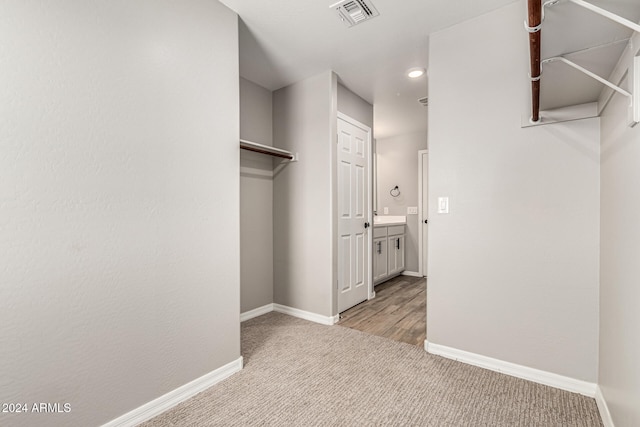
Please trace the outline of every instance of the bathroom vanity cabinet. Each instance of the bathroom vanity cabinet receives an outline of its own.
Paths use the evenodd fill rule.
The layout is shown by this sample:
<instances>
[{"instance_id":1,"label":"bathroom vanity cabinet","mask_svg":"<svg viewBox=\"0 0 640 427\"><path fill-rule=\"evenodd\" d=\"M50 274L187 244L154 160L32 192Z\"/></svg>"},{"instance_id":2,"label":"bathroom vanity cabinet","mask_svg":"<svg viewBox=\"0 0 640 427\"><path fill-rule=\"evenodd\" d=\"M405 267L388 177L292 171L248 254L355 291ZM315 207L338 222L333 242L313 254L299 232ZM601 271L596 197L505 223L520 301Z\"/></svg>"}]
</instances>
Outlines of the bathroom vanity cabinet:
<instances>
[{"instance_id":1,"label":"bathroom vanity cabinet","mask_svg":"<svg viewBox=\"0 0 640 427\"><path fill-rule=\"evenodd\" d=\"M402 273L405 269L405 225L374 225L373 252L373 277L374 285L385 281Z\"/></svg>"}]
</instances>

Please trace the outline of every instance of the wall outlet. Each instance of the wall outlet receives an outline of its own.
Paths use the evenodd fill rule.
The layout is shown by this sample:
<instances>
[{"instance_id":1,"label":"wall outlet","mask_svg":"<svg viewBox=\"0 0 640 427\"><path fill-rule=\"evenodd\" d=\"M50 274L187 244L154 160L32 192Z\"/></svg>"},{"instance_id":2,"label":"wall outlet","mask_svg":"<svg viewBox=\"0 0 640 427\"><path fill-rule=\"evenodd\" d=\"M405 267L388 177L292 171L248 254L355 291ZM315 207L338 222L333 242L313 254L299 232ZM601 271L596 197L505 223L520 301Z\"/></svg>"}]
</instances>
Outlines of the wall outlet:
<instances>
[{"instance_id":1,"label":"wall outlet","mask_svg":"<svg viewBox=\"0 0 640 427\"><path fill-rule=\"evenodd\" d=\"M388 207L384 207L383 210L384 215L388 215L389 211L389 208Z\"/></svg>"},{"instance_id":2,"label":"wall outlet","mask_svg":"<svg viewBox=\"0 0 640 427\"><path fill-rule=\"evenodd\" d=\"M407 207L407 214L410 215L417 215L418 213L418 207Z\"/></svg>"}]
</instances>

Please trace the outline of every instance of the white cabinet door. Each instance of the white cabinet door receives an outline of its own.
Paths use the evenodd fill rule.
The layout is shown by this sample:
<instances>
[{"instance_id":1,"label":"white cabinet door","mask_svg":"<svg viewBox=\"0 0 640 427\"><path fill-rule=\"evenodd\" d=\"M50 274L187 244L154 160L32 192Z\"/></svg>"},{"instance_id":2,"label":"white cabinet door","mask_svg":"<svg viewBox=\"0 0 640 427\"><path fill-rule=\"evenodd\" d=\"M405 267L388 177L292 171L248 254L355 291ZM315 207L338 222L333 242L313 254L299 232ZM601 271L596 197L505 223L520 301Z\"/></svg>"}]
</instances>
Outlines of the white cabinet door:
<instances>
[{"instance_id":1,"label":"white cabinet door","mask_svg":"<svg viewBox=\"0 0 640 427\"><path fill-rule=\"evenodd\" d=\"M401 272L405 270L405 235L400 235L402 236L398 236L399 242L396 252L396 264L397 272Z\"/></svg>"},{"instance_id":2,"label":"white cabinet door","mask_svg":"<svg viewBox=\"0 0 640 427\"><path fill-rule=\"evenodd\" d=\"M388 236L388 274L393 275L398 273L404 270L404 245L405 235L397 235L393 236Z\"/></svg>"},{"instance_id":3,"label":"white cabinet door","mask_svg":"<svg viewBox=\"0 0 640 427\"><path fill-rule=\"evenodd\" d=\"M388 274L388 258L387 237L374 240L374 247L373 266L374 264L373 277L374 283L375 283L385 278Z\"/></svg>"},{"instance_id":4,"label":"white cabinet door","mask_svg":"<svg viewBox=\"0 0 640 427\"><path fill-rule=\"evenodd\" d=\"M398 236L390 236L388 239L388 271L390 275L392 275L397 272L397 258L396 254L397 250L396 247L398 243Z\"/></svg>"}]
</instances>

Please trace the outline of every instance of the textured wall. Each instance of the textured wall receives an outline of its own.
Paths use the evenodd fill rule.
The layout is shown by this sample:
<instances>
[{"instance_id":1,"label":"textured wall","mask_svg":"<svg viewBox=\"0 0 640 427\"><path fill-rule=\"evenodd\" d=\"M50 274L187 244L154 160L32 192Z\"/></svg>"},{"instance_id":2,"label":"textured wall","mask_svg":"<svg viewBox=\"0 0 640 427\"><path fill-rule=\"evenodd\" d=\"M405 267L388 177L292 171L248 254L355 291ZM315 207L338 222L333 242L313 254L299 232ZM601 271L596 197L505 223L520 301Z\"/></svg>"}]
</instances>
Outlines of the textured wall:
<instances>
[{"instance_id":1,"label":"textured wall","mask_svg":"<svg viewBox=\"0 0 640 427\"><path fill-rule=\"evenodd\" d=\"M418 151L427 149L427 132L420 132L415 134L401 135L377 140L376 144L377 208L378 215L383 215L384 207L389 207L389 215L406 215L407 221L405 244L406 258L406 271L419 272L419 234L420 230L418 215L407 215L407 207L418 207L419 203L418 184ZM390 190L397 185L402 193L397 197L391 197Z\"/></svg>"},{"instance_id":2,"label":"textured wall","mask_svg":"<svg viewBox=\"0 0 640 427\"><path fill-rule=\"evenodd\" d=\"M266 305L273 303L273 188L272 175L274 167L271 156L241 150L240 163L241 167L240 182L241 280L241 313ZM272 145L272 95L270 91L248 80L240 78L240 138L267 145Z\"/></svg>"},{"instance_id":3,"label":"textured wall","mask_svg":"<svg viewBox=\"0 0 640 427\"><path fill-rule=\"evenodd\" d=\"M527 107L529 96L527 38L522 28L523 4L518 2L430 36L429 177L429 292L427 315L427 339L435 343L591 382L597 379L598 317L599 191L599 118L521 129L520 116ZM450 213L446 215L436 213L437 197L449 196ZM482 63L480 69L468 65Z\"/></svg>"},{"instance_id":4,"label":"textured wall","mask_svg":"<svg viewBox=\"0 0 640 427\"><path fill-rule=\"evenodd\" d=\"M600 279L600 346L598 382L616 426L640 426L640 370L637 365L640 358L640 288L639 284L640 266L638 259L640 252L640 196L636 190L640 184L640 126L631 129L627 125L627 98L616 94L602 115L601 136L601 256Z\"/></svg>"},{"instance_id":5,"label":"textured wall","mask_svg":"<svg viewBox=\"0 0 640 427\"><path fill-rule=\"evenodd\" d=\"M0 425L90 426L102 424L240 357L239 328L239 268L238 55L236 15L216 1L79 1L9 0L0 2L0 261L0 402L70 403L70 414L0 414Z\"/></svg>"}]
</instances>

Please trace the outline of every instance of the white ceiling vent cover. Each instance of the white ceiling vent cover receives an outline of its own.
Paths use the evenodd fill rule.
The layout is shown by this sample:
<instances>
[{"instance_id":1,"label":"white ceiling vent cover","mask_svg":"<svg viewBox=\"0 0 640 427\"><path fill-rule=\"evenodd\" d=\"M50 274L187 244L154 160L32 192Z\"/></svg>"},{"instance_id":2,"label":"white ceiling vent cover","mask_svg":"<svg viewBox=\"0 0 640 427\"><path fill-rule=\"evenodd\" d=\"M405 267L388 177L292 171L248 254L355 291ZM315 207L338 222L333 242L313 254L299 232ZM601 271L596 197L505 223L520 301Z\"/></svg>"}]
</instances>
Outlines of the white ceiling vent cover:
<instances>
[{"instance_id":1,"label":"white ceiling vent cover","mask_svg":"<svg viewBox=\"0 0 640 427\"><path fill-rule=\"evenodd\" d=\"M371 19L379 15L379 13L370 0L341 0L331 5L330 8L335 9L343 22L349 27L353 26Z\"/></svg>"}]
</instances>

